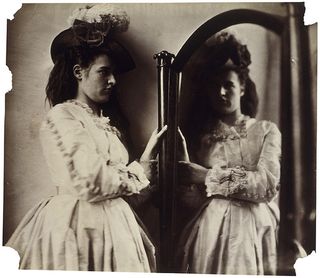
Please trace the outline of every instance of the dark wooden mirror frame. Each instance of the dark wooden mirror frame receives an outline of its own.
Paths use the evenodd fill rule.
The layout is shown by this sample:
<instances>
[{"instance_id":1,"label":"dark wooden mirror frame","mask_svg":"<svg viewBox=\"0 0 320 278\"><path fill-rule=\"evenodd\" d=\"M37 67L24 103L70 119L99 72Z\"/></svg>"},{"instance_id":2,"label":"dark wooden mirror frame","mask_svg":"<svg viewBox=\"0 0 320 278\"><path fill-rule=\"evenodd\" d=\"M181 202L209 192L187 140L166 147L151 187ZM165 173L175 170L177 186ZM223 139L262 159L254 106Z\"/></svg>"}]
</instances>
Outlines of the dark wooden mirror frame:
<instances>
[{"instance_id":1,"label":"dark wooden mirror frame","mask_svg":"<svg viewBox=\"0 0 320 278\"><path fill-rule=\"evenodd\" d=\"M175 202L174 193L177 180L176 171L176 156L178 116L178 110L181 76L184 66L199 47L209 38L216 33L228 27L239 24L248 23L259 25L279 35L281 39L281 102L280 127L282 134L282 151L281 174L280 207L281 217L279 235L279 244L278 275L294 275L293 265L299 254L300 247L304 246L308 253L315 248L315 221L310 221L309 217L315 210L315 118L310 109L312 100L308 94L302 94L302 92L310 92L310 72L309 68L310 58L308 54L308 35L303 22L304 7L302 3L287 3L287 16L277 16L256 10L244 9L231 10L220 14L210 19L202 25L189 37L176 56L164 51L154 56L158 63L158 75L159 111L158 124L160 129L167 123L168 129L166 137L161 147L159 157L159 182L162 194L160 212L160 272L174 272L174 248ZM301 205L304 209L301 216Z\"/></svg>"}]
</instances>

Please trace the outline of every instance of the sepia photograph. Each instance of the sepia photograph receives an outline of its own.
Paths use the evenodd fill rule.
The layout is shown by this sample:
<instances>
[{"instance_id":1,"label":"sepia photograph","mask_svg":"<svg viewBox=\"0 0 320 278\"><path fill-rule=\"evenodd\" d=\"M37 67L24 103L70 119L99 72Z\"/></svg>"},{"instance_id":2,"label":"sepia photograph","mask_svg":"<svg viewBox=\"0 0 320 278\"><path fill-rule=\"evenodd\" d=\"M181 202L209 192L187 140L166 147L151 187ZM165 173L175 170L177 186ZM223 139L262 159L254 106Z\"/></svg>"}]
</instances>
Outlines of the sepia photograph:
<instances>
[{"instance_id":1,"label":"sepia photograph","mask_svg":"<svg viewBox=\"0 0 320 278\"><path fill-rule=\"evenodd\" d=\"M6 64L12 75L12 90L5 95L4 115L2 246L14 249L19 256L18 269L26 270L88 271L134 273L296 276L294 265L298 259L308 257L316 248L317 41L317 23L306 25L304 19L306 8L305 2L151 2L53 3L24 3L7 22Z\"/></svg>"}]
</instances>

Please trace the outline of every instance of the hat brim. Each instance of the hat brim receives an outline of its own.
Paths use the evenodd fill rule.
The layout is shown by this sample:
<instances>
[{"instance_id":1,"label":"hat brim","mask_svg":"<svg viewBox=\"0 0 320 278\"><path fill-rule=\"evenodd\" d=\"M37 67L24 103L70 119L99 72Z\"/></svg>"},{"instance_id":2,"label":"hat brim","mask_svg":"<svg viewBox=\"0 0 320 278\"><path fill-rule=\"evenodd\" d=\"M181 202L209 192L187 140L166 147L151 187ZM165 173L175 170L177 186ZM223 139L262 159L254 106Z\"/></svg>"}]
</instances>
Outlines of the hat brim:
<instances>
[{"instance_id":1,"label":"hat brim","mask_svg":"<svg viewBox=\"0 0 320 278\"><path fill-rule=\"evenodd\" d=\"M135 64L133 59L128 50L122 45L114 39L106 38L101 45L97 46L90 46L91 48L94 47L101 49L106 49L112 60L115 65L115 71L118 73L122 73L127 72L135 68ZM56 36L53 41L51 45L51 49L50 51L52 60L55 64L59 57L64 57L65 50L75 47L89 47L87 44L87 46L82 42L78 40L73 31L72 28L70 28L63 31Z\"/></svg>"}]
</instances>

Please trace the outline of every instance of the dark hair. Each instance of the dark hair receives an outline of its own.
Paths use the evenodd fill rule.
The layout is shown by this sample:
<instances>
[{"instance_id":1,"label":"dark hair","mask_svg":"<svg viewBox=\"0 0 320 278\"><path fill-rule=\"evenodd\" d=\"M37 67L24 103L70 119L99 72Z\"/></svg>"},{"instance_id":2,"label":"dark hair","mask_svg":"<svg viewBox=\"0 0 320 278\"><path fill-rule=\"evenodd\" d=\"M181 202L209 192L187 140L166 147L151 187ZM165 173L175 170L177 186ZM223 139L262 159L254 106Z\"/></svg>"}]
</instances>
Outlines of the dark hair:
<instances>
[{"instance_id":1,"label":"dark hair","mask_svg":"<svg viewBox=\"0 0 320 278\"><path fill-rule=\"evenodd\" d=\"M196 58L201 61L196 62L196 67L192 68L194 82L198 85L197 89L193 92L192 97L193 101L191 101L192 105L186 117L186 122L181 124L182 129L186 136L191 151L197 147L199 138L205 133L211 131L218 119L220 115L214 115L207 96L204 92L204 86L206 86L209 75L215 74L219 74L224 71L234 70L238 75L239 80L244 89L244 94L241 98L240 104L242 113L251 117L255 117L257 112L258 104L258 98L255 85L249 75L249 66L251 62L251 56L246 46L241 44L234 36L224 32L217 36L211 46L206 46L201 50L202 54ZM228 60L232 61L231 65L226 64Z\"/></svg>"},{"instance_id":2,"label":"dark hair","mask_svg":"<svg viewBox=\"0 0 320 278\"><path fill-rule=\"evenodd\" d=\"M111 55L107 48L100 48L78 47L74 47L72 48L68 48L57 58L53 68L51 71L46 88L46 93L47 99L52 107L57 104L76 97L77 89L77 81L73 73L73 69L74 65L78 64L84 68L88 68L97 56L104 54L108 55L112 59Z\"/></svg>"}]
</instances>

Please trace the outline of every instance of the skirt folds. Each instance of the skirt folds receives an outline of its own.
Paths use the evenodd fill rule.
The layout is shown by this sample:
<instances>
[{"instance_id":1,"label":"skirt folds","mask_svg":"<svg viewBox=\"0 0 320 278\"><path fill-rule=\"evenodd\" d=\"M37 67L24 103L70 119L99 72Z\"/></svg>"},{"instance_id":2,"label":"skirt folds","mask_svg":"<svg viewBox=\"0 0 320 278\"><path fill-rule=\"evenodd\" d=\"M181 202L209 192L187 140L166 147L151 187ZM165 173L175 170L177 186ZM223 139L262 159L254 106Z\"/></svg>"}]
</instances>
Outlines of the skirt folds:
<instances>
[{"instance_id":1,"label":"skirt folds","mask_svg":"<svg viewBox=\"0 0 320 278\"><path fill-rule=\"evenodd\" d=\"M196 218L190 222L180 244L180 258L178 262L180 271L183 272L217 274L241 274L243 275L276 274L277 256L277 232L278 222L277 215L274 210L275 206L271 209L269 205L264 203L257 204L241 201L222 199L212 199Z\"/></svg>"},{"instance_id":2,"label":"skirt folds","mask_svg":"<svg viewBox=\"0 0 320 278\"><path fill-rule=\"evenodd\" d=\"M155 270L155 248L143 230L138 224L132 210L124 200L120 198L94 203L79 200L68 194L51 197L42 201L27 213L9 240L6 245L15 249L20 254L20 269L72 270L82 270L134 272L149 272Z\"/></svg>"}]
</instances>

